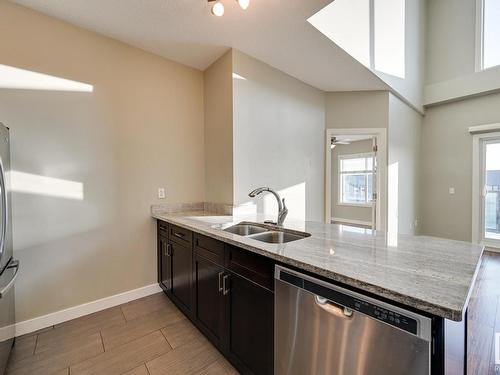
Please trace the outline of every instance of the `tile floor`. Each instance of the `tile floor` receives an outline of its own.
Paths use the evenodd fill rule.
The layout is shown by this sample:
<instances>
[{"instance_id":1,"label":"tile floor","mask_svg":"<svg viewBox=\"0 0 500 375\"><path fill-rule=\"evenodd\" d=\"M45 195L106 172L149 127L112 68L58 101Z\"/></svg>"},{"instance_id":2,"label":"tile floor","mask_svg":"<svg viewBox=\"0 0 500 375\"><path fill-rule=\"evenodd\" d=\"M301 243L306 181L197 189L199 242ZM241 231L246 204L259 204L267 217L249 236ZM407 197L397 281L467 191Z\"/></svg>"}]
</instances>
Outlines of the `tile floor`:
<instances>
[{"instance_id":1,"label":"tile floor","mask_svg":"<svg viewBox=\"0 0 500 375\"><path fill-rule=\"evenodd\" d=\"M56 375L104 374L109 375L117 374L138 375L185 374L215 375L238 374L222 356L176 308L162 292L154 295L67 322L18 338L9 363L7 374Z\"/></svg>"}]
</instances>

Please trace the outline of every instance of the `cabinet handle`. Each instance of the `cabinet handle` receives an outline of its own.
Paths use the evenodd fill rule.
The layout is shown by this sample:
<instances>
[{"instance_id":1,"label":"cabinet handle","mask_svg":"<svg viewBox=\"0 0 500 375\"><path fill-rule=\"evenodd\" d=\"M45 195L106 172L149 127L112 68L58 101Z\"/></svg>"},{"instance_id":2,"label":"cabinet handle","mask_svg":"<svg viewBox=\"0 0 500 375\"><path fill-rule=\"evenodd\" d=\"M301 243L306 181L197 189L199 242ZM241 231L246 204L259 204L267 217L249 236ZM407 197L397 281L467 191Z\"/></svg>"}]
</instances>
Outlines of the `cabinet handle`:
<instances>
[{"instance_id":1,"label":"cabinet handle","mask_svg":"<svg viewBox=\"0 0 500 375\"><path fill-rule=\"evenodd\" d=\"M167 244L166 249L167 249L166 254L167 256L171 257L172 255L172 248L171 244Z\"/></svg>"},{"instance_id":2,"label":"cabinet handle","mask_svg":"<svg viewBox=\"0 0 500 375\"><path fill-rule=\"evenodd\" d=\"M225 275L223 278L223 295L227 295L228 294L230 290L227 286L226 284L227 280L229 280L230 275Z\"/></svg>"},{"instance_id":3,"label":"cabinet handle","mask_svg":"<svg viewBox=\"0 0 500 375\"><path fill-rule=\"evenodd\" d=\"M219 292L222 292L223 290L222 281L222 277L224 273L225 272L219 272L218 277L218 288Z\"/></svg>"},{"instance_id":4,"label":"cabinet handle","mask_svg":"<svg viewBox=\"0 0 500 375\"><path fill-rule=\"evenodd\" d=\"M182 239L185 235L184 233L173 232L173 235L177 237Z\"/></svg>"},{"instance_id":5,"label":"cabinet handle","mask_svg":"<svg viewBox=\"0 0 500 375\"><path fill-rule=\"evenodd\" d=\"M167 246L164 242L162 245L163 248L163 252L164 256L168 256L167 251Z\"/></svg>"}]
</instances>

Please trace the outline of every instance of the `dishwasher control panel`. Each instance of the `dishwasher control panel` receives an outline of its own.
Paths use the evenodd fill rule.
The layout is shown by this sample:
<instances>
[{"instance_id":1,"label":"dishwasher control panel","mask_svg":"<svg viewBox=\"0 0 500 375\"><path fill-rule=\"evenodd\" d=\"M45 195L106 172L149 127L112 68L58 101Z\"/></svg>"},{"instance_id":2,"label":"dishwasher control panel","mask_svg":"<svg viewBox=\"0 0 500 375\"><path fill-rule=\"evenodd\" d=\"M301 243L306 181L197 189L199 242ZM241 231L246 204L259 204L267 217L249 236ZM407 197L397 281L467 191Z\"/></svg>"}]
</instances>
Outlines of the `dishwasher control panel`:
<instances>
[{"instance_id":1,"label":"dishwasher control panel","mask_svg":"<svg viewBox=\"0 0 500 375\"><path fill-rule=\"evenodd\" d=\"M353 298L354 305L352 308L357 311L359 311L374 318L414 334L417 334L418 330L418 325L416 320L412 318L391 310L383 308L373 304Z\"/></svg>"},{"instance_id":2,"label":"dishwasher control panel","mask_svg":"<svg viewBox=\"0 0 500 375\"><path fill-rule=\"evenodd\" d=\"M290 273L282 270L279 274L279 279L283 281L322 297L332 302L362 313L383 322L418 336L418 324L417 320L394 310L389 309L356 297L331 288L323 286L316 282L311 281L296 274Z\"/></svg>"}]
</instances>

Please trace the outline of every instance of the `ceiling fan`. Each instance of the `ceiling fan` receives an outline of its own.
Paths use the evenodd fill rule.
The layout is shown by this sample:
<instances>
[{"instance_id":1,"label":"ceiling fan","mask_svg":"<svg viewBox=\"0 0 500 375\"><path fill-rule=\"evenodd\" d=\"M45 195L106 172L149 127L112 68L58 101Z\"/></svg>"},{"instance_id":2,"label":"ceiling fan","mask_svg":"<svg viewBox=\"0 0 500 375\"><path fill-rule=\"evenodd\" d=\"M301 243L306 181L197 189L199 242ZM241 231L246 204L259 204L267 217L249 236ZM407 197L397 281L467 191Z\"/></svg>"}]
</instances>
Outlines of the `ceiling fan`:
<instances>
[{"instance_id":1,"label":"ceiling fan","mask_svg":"<svg viewBox=\"0 0 500 375\"><path fill-rule=\"evenodd\" d=\"M330 148L332 149L336 147L334 146L341 145L348 145L352 143L348 140L337 140L337 137L332 137L331 139Z\"/></svg>"}]
</instances>

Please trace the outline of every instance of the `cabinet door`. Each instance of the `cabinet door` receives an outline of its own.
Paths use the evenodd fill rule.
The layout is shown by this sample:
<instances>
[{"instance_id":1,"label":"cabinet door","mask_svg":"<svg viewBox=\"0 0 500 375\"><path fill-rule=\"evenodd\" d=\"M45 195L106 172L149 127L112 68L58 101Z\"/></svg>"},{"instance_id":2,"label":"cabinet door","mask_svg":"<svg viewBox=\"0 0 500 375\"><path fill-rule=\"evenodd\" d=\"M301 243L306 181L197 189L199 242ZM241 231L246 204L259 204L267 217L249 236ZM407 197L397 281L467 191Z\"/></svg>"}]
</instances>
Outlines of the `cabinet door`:
<instances>
[{"instance_id":1,"label":"cabinet door","mask_svg":"<svg viewBox=\"0 0 500 375\"><path fill-rule=\"evenodd\" d=\"M170 241L171 265L172 280L171 287L171 294L181 306L180 307L188 311L191 311L191 290L192 268L192 249L174 242Z\"/></svg>"},{"instance_id":2,"label":"cabinet door","mask_svg":"<svg viewBox=\"0 0 500 375\"><path fill-rule=\"evenodd\" d=\"M194 267L195 301L195 316L199 327L218 347L223 349L226 330L225 321L225 309L224 305L225 301L222 291L222 281L224 274L224 268L198 255L195 255Z\"/></svg>"},{"instance_id":3,"label":"cabinet door","mask_svg":"<svg viewBox=\"0 0 500 375\"><path fill-rule=\"evenodd\" d=\"M170 257L168 241L164 236L158 236L158 281L163 290L169 294L171 286L171 257Z\"/></svg>"},{"instance_id":4,"label":"cabinet door","mask_svg":"<svg viewBox=\"0 0 500 375\"><path fill-rule=\"evenodd\" d=\"M274 296L273 292L233 273L229 273L226 282L226 308L228 331L228 350L230 358L240 366L236 366L245 374L266 375L273 375L274 325Z\"/></svg>"}]
</instances>

